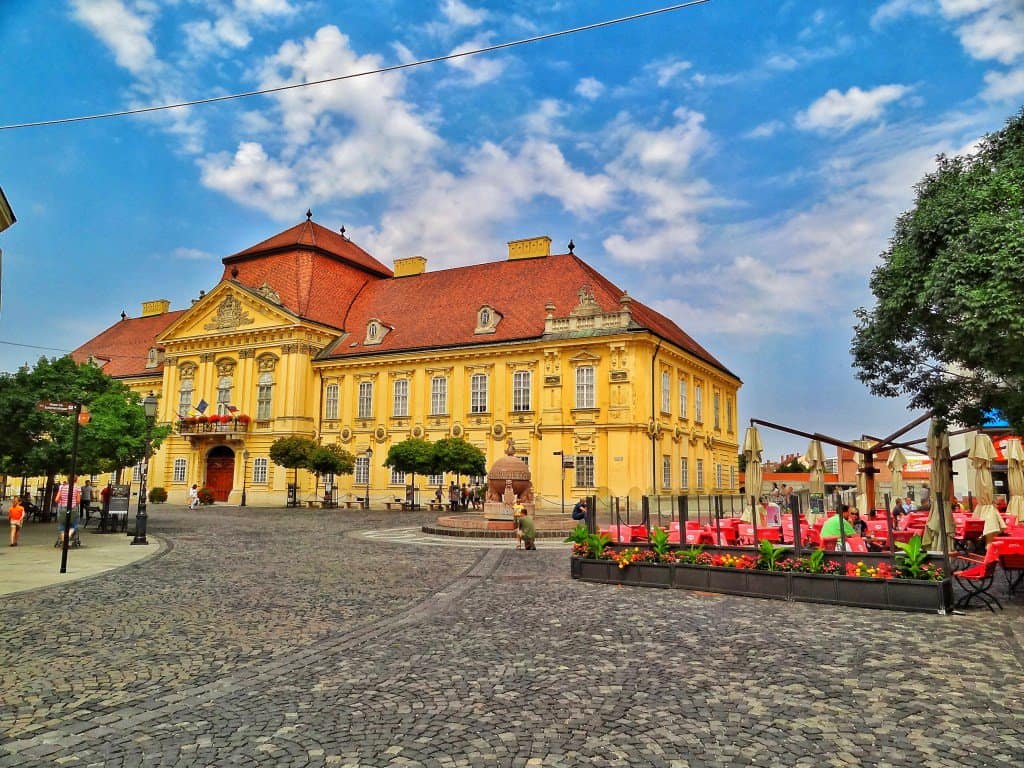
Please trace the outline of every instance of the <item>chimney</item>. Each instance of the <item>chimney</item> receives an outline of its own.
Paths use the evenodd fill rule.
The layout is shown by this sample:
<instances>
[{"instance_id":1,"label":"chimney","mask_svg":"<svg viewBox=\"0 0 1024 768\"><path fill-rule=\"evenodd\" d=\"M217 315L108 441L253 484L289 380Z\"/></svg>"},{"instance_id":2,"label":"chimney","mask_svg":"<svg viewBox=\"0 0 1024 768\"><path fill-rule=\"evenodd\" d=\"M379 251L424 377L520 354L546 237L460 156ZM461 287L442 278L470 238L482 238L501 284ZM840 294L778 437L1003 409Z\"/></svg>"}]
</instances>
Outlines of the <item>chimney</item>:
<instances>
[{"instance_id":1,"label":"chimney","mask_svg":"<svg viewBox=\"0 0 1024 768\"><path fill-rule=\"evenodd\" d=\"M402 258L394 260L394 275L396 278L424 274L427 261L425 257L419 256L411 256L413 257Z\"/></svg>"},{"instance_id":2,"label":"chimney","mask_svg":"<svg viewBox=\"0 0 1024 768\"><path fill-rule=\"evenodd\" d=\"M508 247L508 260L527 259L545 257L550 255L550 250L551 238L546 236L510 241L507 243Z\"/></svg>"},{"instance_id":3,"label":"chimney","mask_svg":"<svg viewBox=\"0 0 1024 768\"><path fill-rule=\"evenodd\" d=\"M165 299L159 299L157 300L147 301L142 303L142 317L154 316L166 313L169 309L170 301Z\"/></svg>"}]
</instances>

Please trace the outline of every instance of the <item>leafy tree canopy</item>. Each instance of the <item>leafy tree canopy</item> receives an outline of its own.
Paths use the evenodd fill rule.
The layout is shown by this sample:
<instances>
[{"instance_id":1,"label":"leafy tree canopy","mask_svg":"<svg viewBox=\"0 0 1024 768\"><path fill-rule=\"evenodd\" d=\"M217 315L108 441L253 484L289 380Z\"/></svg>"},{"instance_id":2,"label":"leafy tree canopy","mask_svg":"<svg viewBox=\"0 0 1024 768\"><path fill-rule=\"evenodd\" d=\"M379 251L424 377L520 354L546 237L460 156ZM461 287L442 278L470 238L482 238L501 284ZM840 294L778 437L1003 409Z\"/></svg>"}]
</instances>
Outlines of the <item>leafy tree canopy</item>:
<instances>
[{"instance_id":1,"label":"leafy tree canopy","mask_svg":"<svg viewBox=\"0 0 1024 768\"><path fill-rule=\"evenodd\" d=\"M335 444L317 446L309 455L308 468L320 475L329 474L337 475L352 474L354 470L355 458L350 452Z\"/></svg>"},{"instance_id":2,"label":"leafy tree canopy","mask_svg":"<svg viewBox=\"0 0 1024 768\"><path fill-rule=\"evenodd\" d=\"M777 472L784 473L804 473L809 471L808 467L798 460L800 459L795 457L784 463L780 463L776 469Z\"/></svg>"},{"instance_id":3,"label":"leafy tree canopy","mask_svg":"<svg viewBox=\"0 0 1024 768\"><path fill-rule=\"evenodd\" d=\"M148 425L139 397L124 384L105 374L94 364L78 364L68 356L60 358L41 358L33 368L26 366L11 374L0 374L0 469L11 474L44 475L70 472L74 425L74 416L41 411L35 406L42 401L81 403L91 414L90 423L80 426L77 468L78 474L90 474L114 470L140 461L144 457L147 435L155 448L170 431L167 425Z\"/></svg>"},{"instance_id":4,"label":"leafy tree canopy","mask_svg":"<svg viewBox=\"0 0 1024 768\"><path fill-rule=\"evenodd\" d=\"M486 474L486 456L480 449L472 445L462 438L446 438L433 443L437 462L433 473L439 474L446 472L462 475L479 476Z\"/></svg>"},{"instance_id":5,"label":"leafy tree canopy","mask_svg":"<svg viewBox=\"0 0 1024 768\"><path fill-rule=\"evenodd\" d=\"M388 455L382 464L400 471L414 474L434 474L436 469L435 446L427 440L415 438L410 438L389 447Z\"/></svg>"},{"instance_id":6,"label":"leafy tree canopy","mask_svg":"<svg viewBox=\"0 0 1024 768\"><path fill-rule=\"evenodd\" d=\"M311 455L318 449L318 445L312 440L306 437L281 437L270 446L269 455L274 464L291 469L308 468Z\"/></svg>"},{"instance_id":7,"label":"leafy tree canopy","mask_svg":"<svg viewBox=\"0 0 1024 768\"><path fill-rule=\"evenodd\" d=\"M857 376L874 394L888 397L909 396L912 408L933 409L940 419L976 426L990 409L999 409L1018 432L1024 428L1024 173L1024 109L1000 131L985 137L974 154L938 158L937 169L917 184L915 207L898 218L891 241L869 283L877 302L871 310L860 308L851 349Z\"/></svg>"}]
</instances>

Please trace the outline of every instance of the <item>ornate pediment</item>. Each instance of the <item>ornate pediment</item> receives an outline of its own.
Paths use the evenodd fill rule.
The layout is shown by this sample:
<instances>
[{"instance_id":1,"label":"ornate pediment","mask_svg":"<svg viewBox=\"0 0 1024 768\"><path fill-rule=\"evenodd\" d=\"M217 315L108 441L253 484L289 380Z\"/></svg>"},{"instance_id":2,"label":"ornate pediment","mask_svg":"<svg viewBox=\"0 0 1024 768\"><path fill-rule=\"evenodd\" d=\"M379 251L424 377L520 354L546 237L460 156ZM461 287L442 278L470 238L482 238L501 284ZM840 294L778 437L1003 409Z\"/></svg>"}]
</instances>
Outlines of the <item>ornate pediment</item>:
<instances>
[{"instance_id":1,"label":"ornate pediment","mask_svg":"<svg viewBox=\"0 0 1024 768\"><path fill-rule=\"evenodd\" d=\"M214 318L203 326L205 330L232 330L244 325L254 324L254 318L245 312L239 300L233 295L229 293L218 306Z\"/></svg>"},{"instance_id":2,"label":"ornate pediment","mask_svg":"<svg viewBox=\"0 0 1024 768\"><path fill-rule=\"evenodd\" d=\"M255 293L256 293L274 304L281 304L281 300L279 295L265 280L259 288L255 289Z\"/></svg>"}]
</instances>

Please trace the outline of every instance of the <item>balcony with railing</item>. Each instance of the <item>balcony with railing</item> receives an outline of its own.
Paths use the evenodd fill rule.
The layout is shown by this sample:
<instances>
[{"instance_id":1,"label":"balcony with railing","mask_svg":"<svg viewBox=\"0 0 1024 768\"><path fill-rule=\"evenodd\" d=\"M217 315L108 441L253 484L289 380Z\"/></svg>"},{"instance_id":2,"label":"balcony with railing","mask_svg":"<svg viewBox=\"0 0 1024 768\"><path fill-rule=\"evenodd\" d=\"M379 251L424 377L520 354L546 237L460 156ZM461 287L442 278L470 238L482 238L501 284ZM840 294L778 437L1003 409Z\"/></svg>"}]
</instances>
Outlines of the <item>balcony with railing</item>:
<instances>
[{"instance_id":1,"label":"balcony with railing","mask_svg":"<svg viewBox=\"0 0 1024 768\"><path fill-rule=\"evenodd\" d=\"M242 440L251 427L252 419L247 415L229 415L225 414L184 418L177 422L177 433L193 442L201 440L205 438L227 440Z\"/></svg>"}]
</instances>

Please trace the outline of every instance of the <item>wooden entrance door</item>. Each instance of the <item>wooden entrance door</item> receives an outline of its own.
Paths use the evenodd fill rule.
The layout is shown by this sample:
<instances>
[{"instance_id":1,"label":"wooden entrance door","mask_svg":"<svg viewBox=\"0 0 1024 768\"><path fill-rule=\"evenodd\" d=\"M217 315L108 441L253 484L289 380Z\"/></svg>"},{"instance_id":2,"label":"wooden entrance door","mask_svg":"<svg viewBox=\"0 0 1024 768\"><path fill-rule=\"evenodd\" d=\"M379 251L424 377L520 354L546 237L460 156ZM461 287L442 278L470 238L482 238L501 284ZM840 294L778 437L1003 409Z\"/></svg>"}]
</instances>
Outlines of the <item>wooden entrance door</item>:
<instances>
[{"instance_id":1,"label":"wooden entrance door","mask_svg":"<svg viewBox=\"0 0 1024 768\"><path fill-rule=\"evenodd\" d=\"M206 479L206 485L211 491L215 501L226 502L233 487L233 483L235 459L234 453L230 448L219 446L211 451L207 458Z\"/></svg>"}]
</instances>

